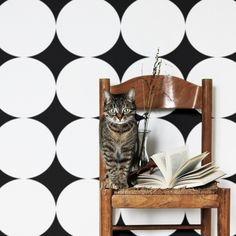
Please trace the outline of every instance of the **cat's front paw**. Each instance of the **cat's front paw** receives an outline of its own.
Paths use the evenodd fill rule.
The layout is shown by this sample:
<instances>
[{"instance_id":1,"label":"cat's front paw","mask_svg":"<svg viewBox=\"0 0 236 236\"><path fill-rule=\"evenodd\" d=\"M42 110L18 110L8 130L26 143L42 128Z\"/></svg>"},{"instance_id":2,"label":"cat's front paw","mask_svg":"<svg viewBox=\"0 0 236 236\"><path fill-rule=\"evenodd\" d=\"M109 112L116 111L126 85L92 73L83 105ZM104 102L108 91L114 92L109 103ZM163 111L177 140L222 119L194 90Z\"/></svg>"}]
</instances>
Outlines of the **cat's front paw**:
<instances>
[{"instance_id":1,"label":"cat's front paw","mask_svg":"<svg viewBox=\"0 0 236 236\"><path fill-rule=\"evenodd\" d=\"M111 183L110 188L116 190L120 189L119 188L119 185L115 183Z\"/></svg>"},{"instance_id":2,"label":"cat's front paw","mask_svg":"<svg viewBox=\"0 0 236 236\"><path fill-rule=\"evenodd\" d=\"M105 184L105 188L107 188L117 190L119 189L119 185L118 184L113 182L108 179L106 179Z\"/></svg>"}]
</instances>

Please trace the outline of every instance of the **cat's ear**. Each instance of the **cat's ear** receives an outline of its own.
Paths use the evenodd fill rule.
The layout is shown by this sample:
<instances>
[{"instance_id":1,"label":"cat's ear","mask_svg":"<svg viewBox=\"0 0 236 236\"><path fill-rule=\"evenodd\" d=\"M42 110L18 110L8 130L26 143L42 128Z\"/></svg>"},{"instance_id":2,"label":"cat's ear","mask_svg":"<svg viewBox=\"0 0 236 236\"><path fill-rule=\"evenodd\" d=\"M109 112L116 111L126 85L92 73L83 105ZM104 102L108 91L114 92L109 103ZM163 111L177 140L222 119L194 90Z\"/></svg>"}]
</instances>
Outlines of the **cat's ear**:
<instances>
[{"instance_id":1,"label":"cat's ear","mask_svg":"<svg viewBox=\"0 0 236 236\"><path fill-rule=\"evenodd\" d=\"M104 99L107 104L111 99L111 96L109 92L105 90L104 91Z\"/></svg>"},{"instance_id":2,"label":"cat's ear","mask_svg":"<svg viewBox=\"0 0 236 236\"><path fill-rule=\"evenodd\" d=\"M130 101L134 101L135 99L135 89L133 88L129 90L127 94L127 97Z\"/></svg>"}]
</instances>

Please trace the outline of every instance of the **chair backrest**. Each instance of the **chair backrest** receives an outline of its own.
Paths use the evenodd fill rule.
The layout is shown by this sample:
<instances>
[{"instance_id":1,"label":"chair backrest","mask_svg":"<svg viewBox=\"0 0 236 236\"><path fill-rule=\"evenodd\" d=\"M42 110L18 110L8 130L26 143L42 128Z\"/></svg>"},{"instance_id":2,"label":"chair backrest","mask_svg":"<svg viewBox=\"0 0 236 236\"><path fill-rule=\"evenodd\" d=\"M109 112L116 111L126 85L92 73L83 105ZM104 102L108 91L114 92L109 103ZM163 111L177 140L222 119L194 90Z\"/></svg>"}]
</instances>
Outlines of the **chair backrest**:
<instances>
[{"instance_id":1,"label":"chair backrest","mask_svg":"<svg viewBox=\"0 0 236 236\"><path fill-rule=\"evenodd\" d=\"M133 78L120 84L111 86L109 79L100 79L100 119L102 118L103 112L104 100L103 95L105 90L109 91L114 94L125 93L131 88L135 88L135 100L137 108L147 108L147 102L150 95L153 96L151 108L156 109L200 109L202 114L202 152L207 151L211 153L203 160L203 164L211 162L212 140L212 120L211 122L212 115L212 79L203 79L201 87L197 85L176 77L170 76L157 76L147 75ZM102 155L100 153L100 182L104 177L104 173L105 173Z\"/></svg>"}]
</instances>

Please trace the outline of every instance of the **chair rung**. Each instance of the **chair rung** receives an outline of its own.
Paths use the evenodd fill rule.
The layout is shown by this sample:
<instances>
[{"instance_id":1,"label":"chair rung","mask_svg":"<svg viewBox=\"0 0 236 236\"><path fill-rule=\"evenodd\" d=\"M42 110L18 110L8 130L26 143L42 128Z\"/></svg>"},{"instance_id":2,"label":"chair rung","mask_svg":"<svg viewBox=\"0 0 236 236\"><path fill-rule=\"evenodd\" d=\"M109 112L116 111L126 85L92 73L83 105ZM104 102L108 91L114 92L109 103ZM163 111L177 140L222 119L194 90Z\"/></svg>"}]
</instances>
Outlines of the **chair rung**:
<instances>
[{"instance_id":1,"label":"chair rung","mask_svg":"<svg viewBox=\"0 0 236 236\"><path fill-rule=\"evenodd\" d=\"M176 225L172 224L174 225L131 225L119 226L117 225L112 227L113 230L115 231L138 230L161 230L178 229L186 230L193 229L201 229L201 225L200 224L184 225Z\"/></svg>"}]
</instances>

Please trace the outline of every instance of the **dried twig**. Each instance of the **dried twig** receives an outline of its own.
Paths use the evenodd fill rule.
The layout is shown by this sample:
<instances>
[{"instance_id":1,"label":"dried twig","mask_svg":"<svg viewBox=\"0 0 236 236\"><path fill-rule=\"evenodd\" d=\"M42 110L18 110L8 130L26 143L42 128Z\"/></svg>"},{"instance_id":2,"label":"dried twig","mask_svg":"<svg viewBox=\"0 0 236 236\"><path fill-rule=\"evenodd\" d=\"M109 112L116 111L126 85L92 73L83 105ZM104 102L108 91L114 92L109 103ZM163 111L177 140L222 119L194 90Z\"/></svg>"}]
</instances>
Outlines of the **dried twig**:
<instances>
[{"instance_id":1,"label":"dried twig","mask_svg":"<svg viewBox=\"0 0 236 236\"><path fill-rule=\"evenodd\" d=\"M144 144L148 129L148 125L152 108L155 95L155 93L157 85L156 80L160 74L161 64L162 62L159 57L159 48L155 57L155 62L153 68L152 79L150 80L148 85L146 84L147 85L149 90L148 95L147 102L145 96L144 97L144 112L143 116L144 122L144 130L143 128L144 133L141 142L140 150L139 154L138 159L141 160L142 153L144 148ZM143 82L143 95L145 90L145 85Z\"/></svg>"}]
</instances>

